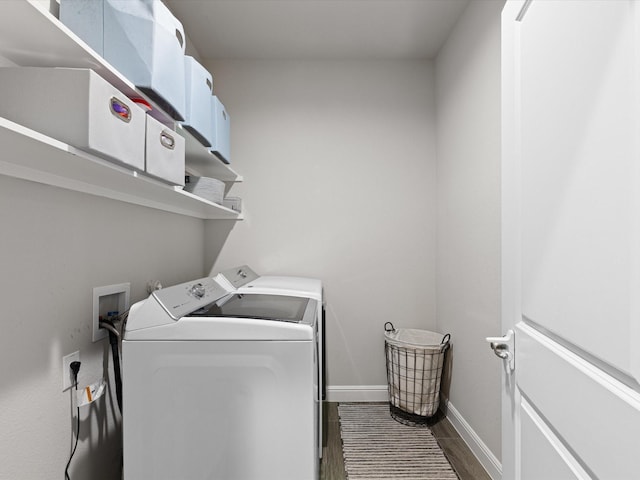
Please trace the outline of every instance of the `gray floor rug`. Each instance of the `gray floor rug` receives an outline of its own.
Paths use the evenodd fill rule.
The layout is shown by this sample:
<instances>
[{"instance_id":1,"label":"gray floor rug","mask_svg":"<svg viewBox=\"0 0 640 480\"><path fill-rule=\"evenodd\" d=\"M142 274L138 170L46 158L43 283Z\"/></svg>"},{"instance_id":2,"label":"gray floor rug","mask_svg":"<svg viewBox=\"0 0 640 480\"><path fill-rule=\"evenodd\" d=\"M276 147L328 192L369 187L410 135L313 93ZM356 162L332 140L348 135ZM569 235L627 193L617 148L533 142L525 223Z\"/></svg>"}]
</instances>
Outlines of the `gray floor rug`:
<instances>
[{"instance_id":1,"label":"gray floor rug","mask_svg":"<svg viewBox=\"0 0 640 480\"><path fill-rule=\"evenodd\" d=\"M458 478L428 427L413 427L400 424L390 417L388 404L340 403L338 409L345 467L348 480L387 480L391 479L414 480L457 480Z\"/></svg>"}]
</instances>

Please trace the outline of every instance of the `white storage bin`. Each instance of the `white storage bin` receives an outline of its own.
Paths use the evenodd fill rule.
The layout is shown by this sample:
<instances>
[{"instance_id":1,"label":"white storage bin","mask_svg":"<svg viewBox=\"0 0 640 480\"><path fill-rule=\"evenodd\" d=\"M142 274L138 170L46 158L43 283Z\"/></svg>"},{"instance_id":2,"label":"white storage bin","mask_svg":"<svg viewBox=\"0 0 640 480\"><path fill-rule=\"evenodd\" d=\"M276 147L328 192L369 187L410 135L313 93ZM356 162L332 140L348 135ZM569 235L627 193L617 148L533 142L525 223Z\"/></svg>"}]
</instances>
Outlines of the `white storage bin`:
<instances>
[{"instance_id":1,"label":"white storage bin","mask_svg":"<svg viewBox=\"0 0 640 480\"><path fill-rule=\"evenodd\" d=\"M184 82L184 66L185 38L183 26L160 0L60 0L60 20L164 110L176 120L184 120L185 103Z\"/></svg>"},{"instance_id":2,"label":"white storage bin","mask_svg":"<svg viewBox=\"0 0 640 480\"><path fill-rule=\"evenodd\" d=\"M210 151L220 158L224 163L229 164L231 159L230 156L230 118L224 106L220 101L217 96L212 96L212 115L213 127L212 144Z\"/></svg>"},{"instance_id":3,"label":"white storage bin","mask_svg":"<svg viewBox=\"0 0 640 480\"><path fill-rule=\"evenodd\" d=\"M185 181L184 190L210 201L222 205L225 188L224 182L216 179L207 177L187 176Z\"/></svg>"},{"instance_id":4,"label":"white storage bin","mask_svg":"<svg viewBox=\"0 0 640 480\"><path fill-rule=\"evenodd\" d=\"M185 98L186 102L184 128L188 130L200 143L206 147L211 147L212 131L212 117L211 113L212 105L212 99L213 79L211 74L198 62L192 56L185 56Z\"/></svg>"},{"instance_id":5,"label":"white storage bin","mask_svg":"<svg viewBox=\"0 0 640 480\"><path fill-rule=\"evenodd\" d=\"M22 67L0 67L0 83L2 90L0 97L0 116L78 148L128 165L144 171L145 134L145 114L143 110L94 72L86 69Z\"/></svg>"},{"instance_id":6,"label":"white storage bin","mask_svg":"<svg viewBox=\"0 0 640 480\"><path fill-rule=\"evenodd\" d=\"M145 160L147 173L174 185L184 185L185 159L185 143L184 138L147 114L146 133L146 141Z\"/></svg>"}]
</instances>

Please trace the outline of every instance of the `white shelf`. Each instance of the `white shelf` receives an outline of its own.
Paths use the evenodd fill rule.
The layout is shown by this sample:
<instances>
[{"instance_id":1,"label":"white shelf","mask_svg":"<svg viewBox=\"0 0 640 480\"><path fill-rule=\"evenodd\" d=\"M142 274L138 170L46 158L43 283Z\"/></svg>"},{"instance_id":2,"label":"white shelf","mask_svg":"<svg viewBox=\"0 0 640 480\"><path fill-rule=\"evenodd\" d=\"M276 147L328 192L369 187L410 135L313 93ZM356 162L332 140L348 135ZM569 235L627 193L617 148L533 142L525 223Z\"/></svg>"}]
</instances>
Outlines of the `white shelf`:
<instances>
[{"instance_id":1,"label":"white shelf","mask_svg":"<svg viewBox=\"0 0 640 480\"><path fill-rule=\"evenodd\" d=\"M179 187L173 187L129 168L113 163L0 117L0 144L4 145L4 151L0 161L0 174L121 201L184 215L205 219L223 219L238 220L242 218L237 212L184 191Z\"/></svg>"},{"instance_id":2,"label":"white shelf","mask_svg":"<svg viewBox=\"0 0 640 480\"><path fill-rule=\"evenodd\" d=\"M0 160L0 174L7 175L176 213L207 219L242 219L238 213L137 172L110 162L38 133L0 117L0 138L5 146L5 153ZM90 68L130 98L140 97L150 101L129 81L47 10L36 0L2 0L0 20L0 55L19 66ZM196 157L193 162L187 159L187 165L193 163L195 169L189 173L214 177L229 183L243 181L240 176L188 135L188 155ZM166 125L174 127L174 121L159 108L152 108L151 115Z\"/></svg>"}]
</instances>

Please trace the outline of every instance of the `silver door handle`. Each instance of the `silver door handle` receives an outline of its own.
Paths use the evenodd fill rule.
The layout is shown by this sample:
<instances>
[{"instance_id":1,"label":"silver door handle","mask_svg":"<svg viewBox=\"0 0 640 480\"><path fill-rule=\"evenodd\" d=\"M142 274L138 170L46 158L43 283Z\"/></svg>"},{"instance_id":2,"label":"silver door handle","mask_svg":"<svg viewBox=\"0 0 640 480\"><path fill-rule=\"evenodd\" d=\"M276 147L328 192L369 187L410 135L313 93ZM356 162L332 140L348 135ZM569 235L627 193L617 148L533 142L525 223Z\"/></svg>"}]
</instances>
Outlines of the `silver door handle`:
<instances>
[{"instance_id":1,"label":"silver door handle","mask_svg":"<svg viewBox=\"0 0 640 480\"><path fill-rule=\"evenodd\" d=\"M510 370L515 370L515 334L513 330L508 330L506 335L502 337L487 337L486 340L490 345L496 356L506 361L506 364Z\"/></svg>"}]
</instances>

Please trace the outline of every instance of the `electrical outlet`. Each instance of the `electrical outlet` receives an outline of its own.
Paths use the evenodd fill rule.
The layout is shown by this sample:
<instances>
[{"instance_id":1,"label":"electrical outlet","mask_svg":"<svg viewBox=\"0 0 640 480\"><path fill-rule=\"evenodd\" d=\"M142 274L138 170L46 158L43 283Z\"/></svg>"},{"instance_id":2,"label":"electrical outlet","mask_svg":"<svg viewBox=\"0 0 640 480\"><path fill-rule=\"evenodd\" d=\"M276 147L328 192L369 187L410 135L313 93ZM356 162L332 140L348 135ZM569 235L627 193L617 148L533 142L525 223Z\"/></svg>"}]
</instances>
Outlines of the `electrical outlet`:
<instances>
[{"instance_id":1,"label":"electrical outlet","mask_svg":"<svg viewBox=\"0 0 640 480\"><path fill-rule=\"evenodd\" d=\"M73 386L73 382L74 378L70 367L71 363L75 361L80 361L79 351L70 354L63 357L62 362L62 370L63 388L63 392Z\"/></svg>"}]
</instances>

